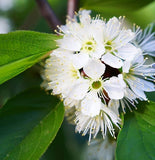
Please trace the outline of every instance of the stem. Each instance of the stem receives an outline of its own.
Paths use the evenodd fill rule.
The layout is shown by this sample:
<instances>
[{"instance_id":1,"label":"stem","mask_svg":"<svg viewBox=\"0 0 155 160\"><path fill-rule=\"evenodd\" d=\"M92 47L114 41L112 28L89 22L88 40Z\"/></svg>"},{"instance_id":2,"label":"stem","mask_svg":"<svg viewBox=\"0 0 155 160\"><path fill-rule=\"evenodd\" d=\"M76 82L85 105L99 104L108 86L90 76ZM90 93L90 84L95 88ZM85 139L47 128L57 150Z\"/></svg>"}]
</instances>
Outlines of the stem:
<instances>
[{"instance_id":1,"label":"stem","mask_svg":"<svg viewBox=\"0 0 155 160\"><path fill-rule=\"evenodd\" d=\"M68 11L67 12L69 13L67 13L69 17L73 18L75 10L76 11L77 11L78 1L79 0L68 0Z\"/></svg>"},{"instance_id":2,"label":"stem","mask_svg":"<svg viewBox=\"0 0 155 160\"><path fill-rule=\"evenodd\" d=\"M59 21L54 12L47 1L45 0L36 0L37 3L40 11L42 15L47 21L49 25L53 30L57 28L57 25L61 25L60 21Z\"/></svg>"}]
</instances>

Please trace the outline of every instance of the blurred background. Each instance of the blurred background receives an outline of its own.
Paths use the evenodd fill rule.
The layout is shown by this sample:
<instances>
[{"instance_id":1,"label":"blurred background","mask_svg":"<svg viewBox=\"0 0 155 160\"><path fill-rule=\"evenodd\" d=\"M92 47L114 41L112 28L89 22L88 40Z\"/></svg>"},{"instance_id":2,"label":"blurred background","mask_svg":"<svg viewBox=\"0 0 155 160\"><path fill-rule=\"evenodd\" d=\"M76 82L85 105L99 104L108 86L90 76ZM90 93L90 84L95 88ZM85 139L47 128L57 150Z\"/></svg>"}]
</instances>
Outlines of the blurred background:
<instances>
[{"instance_id":1,"label":"blurred background","mask_svg":"<svg viewBox=\"0 0 155 160\"><path fill-rule=\"evenodd\" d=\"M48 25L45 19L41 16L37 6L34 0L0 0L0 33L7 33L11 31L20 30L32 30L41 32L52 33L52 29ZM79 3L79 7L93 10L93 15L98 14L102 16L107 19L112 16L126 16L126 19L130 24L135 23L141 26L141 28L145 28L151 22L155 21L155 1L147 0L147 2L139 0L121 0L117 1L111 0L103 0L105 1L97 0L81 0ZM88 138L87 136L83 137L79 134L75 134L75 127L67 123L67 121L65 120L56 138L41 159L42 160L49 160L53 159L60 160L80 160L85 159L86 150L88 150L87 140ZM7 100L11 97L28 88L39 86L42 81L40 76L40 72L42 64L39 63L24 72L18 76L8 81L0 86L0 107L5 104ZM57 17L61 20L62 24L65 24L66 15L67 11L67 0L48 0Z\"/></svg>"}]
</instances>

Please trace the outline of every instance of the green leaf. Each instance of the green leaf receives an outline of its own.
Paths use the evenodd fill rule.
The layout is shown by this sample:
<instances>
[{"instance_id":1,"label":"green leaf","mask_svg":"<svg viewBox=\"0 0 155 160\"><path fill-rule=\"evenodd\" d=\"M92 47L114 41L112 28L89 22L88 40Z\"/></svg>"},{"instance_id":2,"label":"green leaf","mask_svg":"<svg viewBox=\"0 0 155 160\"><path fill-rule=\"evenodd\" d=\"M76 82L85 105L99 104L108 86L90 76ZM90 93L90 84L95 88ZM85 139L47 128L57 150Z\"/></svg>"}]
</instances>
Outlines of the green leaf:
<instances>
[{"instance_id":1,"label":"green leaf","mask_svg":"<svg viewBox=\"0 0 155 160\"><path fill-rule=\"evenodd\" d=\"M45 54L49 53L50 52L54 49L56 48L56 44L55 40L59 38L58 36L50 34L36 32L30 31L15 31L17 32L13 32L6 34L0 34L0 80L0 84L12 78L18 74L22 72L43 58L44 58Z\"/></svg>"},{"instance_id":2,"label":"green leaf","mask_svg":"<svg viewBox=\"0 0 155 160\"><path fill-rule=\"evenodd\" d=\"M146 92L147 98L151 101L155 102L155 92Z\"/></svg>"},{"instance_id":3,"label":"green leaf","mask_svg":"<svg viewBox=\"0 0 155 160\"><path fill-rule=\"evenodd\" d=\"M154 160L155 156L155 144L154 146L155 138L155 121L154 117L155 113L155 103L153 102L147 103L149 102L141 102L138 106L138 110L133 112L134 113L126 113L124 121L124 125L122 129L119 134L117 142L116 156L117 160Z\"/></svg>"},{"instance_id":4,"label":"green leaf","mask_svg":"<svg viewBox=\"0 0 155 160\"><path fill-rule=\"evenodd\" d=\"M154 1L152 0L137 0L135 4L135 0L106 0L102 1L104 0L81 0L81 4L83 5L83 8L85 8L93 10L102 12L107 13L116 12L123 13L123 12L136 10L145 6Z\"/></svg>"},{"instance_id":5,"label":"green leaf","mask_svg":"<svg viewBox=\"0 0 155 160\"><path fill-rule=\"evenodd\" d=\"M62 103L56 98L52 96L47 94L39 89L35 88L37 89L32 89L24 92L20 94L8 101L4 107L0 111L0 160L38 160L45 151L49 145L55 137L60 127L63 120L64 114L64 108Z\"/></svg>"},{"instance_id":6,"label":"green leaf","mask_svg":"<svg viewBox=\"0 0 155 160\"><path fill-rule=\"evenodd\" d=\"M131 20L130 21L130 22L135 23L138 25L140 25L140 27L144 28L150 23L154 22L155 18L155 1L146 6L140 9L133 12L130 12L125 14L127 19Z\"/></svg>"}]
</instances>

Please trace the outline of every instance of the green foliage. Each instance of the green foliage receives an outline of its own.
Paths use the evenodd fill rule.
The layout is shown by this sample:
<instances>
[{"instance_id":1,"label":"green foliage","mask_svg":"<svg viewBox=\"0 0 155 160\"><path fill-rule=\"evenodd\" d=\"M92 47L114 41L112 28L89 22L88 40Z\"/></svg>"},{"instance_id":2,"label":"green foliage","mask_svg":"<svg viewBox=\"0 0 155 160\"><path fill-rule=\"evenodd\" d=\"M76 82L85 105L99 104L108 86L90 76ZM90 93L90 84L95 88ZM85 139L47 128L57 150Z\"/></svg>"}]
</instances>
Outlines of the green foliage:
<instances>
[{"instance_id":1,"label":"green foliage","mask_svg":"<svg viewBox=\"0 0 155 160\"><path fill-rule=\"evenodd\" d=\"M7 101L7 100L24 91L29 88L39 87L41 82L42 82L42 78L40 76L40 66L41 65L37 64L23 72L17 76L0 85L0 107L2 107Z\"/></svg>"},{"instance_id":2,"label":"green foliage","mask_svg":"<svg viewBox=\"0 0 155 160\"><path fill-rule=\"evenodd\" d=\"M154 144L155 140L155 121L154 117L155 113L155 103L153 102L148 103L146 102L141 102L138 106L138 110L133 112L134 113L126 113L124 121L124 125L122 129L119 134L117 142L116 156L117 160L153 160L155 156L155 148Z\"/></svg>"},{"instance_id":3,"label":"green foliage","mask_svg":"<svg viewBox=\"0 0 155 160\"><path fill-rule=\"evenodd\" d=\"M87 1L81 0L82 4L81 2L82 8L93 10L94 16L96 16L96 14L100 14L103 17L108 19L114 16L120 17L118 16L126 16L126 19L128 22L135 23L143 28L144 28L155 19L155 1L151 0L145 1L147 0L139 0L135 2L134 0L117 0L119 1L111 0L103 0L105 1L99 0L90 0L92 1L85 0Z\"/></svg>"},{"instance_id":4,"label":"green foliage","mask_svg":"<svg viewBox=\"0 0 155 160\"><path fill-rule=\"evenodd\" d=\"M106 0L102 1L104 0L84 0L82 1L84 8L88 8L94 10L106 12L117 12L121 13L125 11L125 12L128 11L132 11L140 8L154 1L152 0L137 0L135 4L135 0Z\"/></svg>"},{"instance_id":5,"label":"green foliage","mask_svg":"<svg viewBox=\"0 0 155 160\"><path fill-rule=\"evenodd\" d=\"M1 84L6 81L13 77L22 72L43 58L45 54L56 48L56 44L55 40L58 39L58 36L50 34L36 32L28 31L15 31L17 32L13 32L6 34L1 34L0 37L0 84Z\"/></svg>"},{"instance_id":6,"label":"green foliage","mask_svg":"<svg viewBox=\"0 0 155 160\"><path fill-rule=\"evenodd\" d=\"M72 129L67 126L60 130L54 142L50 145L57 133L63 119L64 113L64 109L62 103L60 103L58 99L50 95L46 95L44 91L36 88L31 90L28 90L7 101L9 98L24 90L33 86L39 86L41 79L38 73L40 72L38 66L34 66L28 70L25 70L47 56L56 46L55 40L59 38L59 37L52 34L46 34L48 32L52 32L45 19L39 13L35 1L27 0L15 0L16 3L13 8L5 12L0 11L1 15L10 18L12 27L14 29L26 29L44 32L47 32L43 33L28 31L18 31L7 34L0 35L0 85L0 108L3 104L5 106L0 109L0 160L38 160L41 156L41 160L62 159L70 159L79 160L83 151L82 143L80 142L82 138L74 133L75 126L72 126ZM154 152L155 148L153 143L155 140L155 122L153 118L155 112L154 108L155 102L149 103L140 103L138 110L131 113L126 113L124 121L124 125L118 137L118 141L116 155L117 160L153 160L155 156ZM135 23L143 27L152 22L155 18L155 1L151 0L117 0L80 0L79 8L90 9L96 14L101 14L104 18L108 18L115 16L125 15L128 22ZM52 8L63 24L65 23L67 8L67 0L48 0ZM148 99L154 101L154 93L147 93ZM15 76L22 72L19 76ZM50 146L46 152L46 150L49 145ZM78 138L78 141L74 140ZM3 84L2 83L8 81Z\"/></svg>"},{"instance_id":7,"label":"green foliage","mask_svg":"<svg viewBox=\"0 0 155 160\"><path fill-rule=\"evenodd\" d=\"M6 104L0 111L0 159L3 160L36 160L40 158L40 157L45 151L56 135L61 124L63 119L64 113L64 109L62 103L56 98L50 95L45 94L45 92L37 88L29 90L24 92L9 100Z\"/></svg>"},{"instance_id":8,"label":"green foliage","mask_svg":"<svg viewBox=\"0 0 155 160\"><path fill-rule=\"evenodd\" d=\"M75 126L73 125L68 124L68 122L64 121L56 136L56 137L52 143L48 148L47 150L41 158L40 160L84 160L82 156L83 156L83 151L84 153L85 148L84 144L87 146L88 146L87 143L85 144L86 143L82 144L81 142L81 138L86 138L81 136L80 134L75 134ZM76 138L77 135L79 137L79 141L76 140L77 136ZM62 154L59 154L60 153Z\"/></svg>"},{"instance_id":9,"label":"green foliage","mask_svg":"<svg viewBox=\"0 0 155 160\"><path fill-rule=\"evenodd\" d=\"M147 92L146 94L148 99L151 101L155 102L155 92Z\"/></svg>"},{"instance_id":10,"label":"green foliage","mask_svg":"<svg viewBox=\"0 0 155 160\"><path fill-rule=\"evenodd\" d=\"M127 16L126 17L128 20L129 21L137 24L140 25L141 28L145 28L148 24L153 22L155 19L155 1L146 6L140 9L133 12L125 13L123 13Z\"/></svg>"}]
</instances>

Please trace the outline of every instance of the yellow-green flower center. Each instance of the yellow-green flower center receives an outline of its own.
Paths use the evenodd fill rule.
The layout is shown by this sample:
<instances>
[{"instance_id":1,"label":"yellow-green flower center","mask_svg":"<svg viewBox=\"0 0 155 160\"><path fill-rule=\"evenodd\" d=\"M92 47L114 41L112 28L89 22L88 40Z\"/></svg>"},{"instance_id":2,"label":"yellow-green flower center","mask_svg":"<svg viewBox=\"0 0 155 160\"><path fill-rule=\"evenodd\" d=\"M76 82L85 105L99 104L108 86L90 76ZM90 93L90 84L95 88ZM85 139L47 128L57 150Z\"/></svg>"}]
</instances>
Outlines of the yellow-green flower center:
<instances>
[{"instance_id":1,"label":"yellow-green flower center","mask_svg":"<svg viewBox=\"0 0 155 160\"><path fill-rule=\"evenodd\" d=\"M85 42L82 46L81 50L82 50L89 53L90 52L94 52L96 48L96 41L93 39L90 40Z\"/></svg>"},{"instance_id":2,"label":"yellow-green flower center","mask_svg":"<svg viewBox=\"0 0 155 160\"><path fill-rule=\"evenodd\" d=\"M94 81L92 84L92 88L95 89L99 89L102 85L101 81Z\"/></svg>"},{"instance_id":3,"label":"yellow-green flower center","mask_svg":"<svg viewBox=\"0 0 155 160\"><path fill-rule=\"evenodd\" d=\"M111 51L112 49L112 45L111 47L112 43L111 41L107 41L106 45L105 43L105 48L107 51Z\"/></svg>"}]
</instances>

